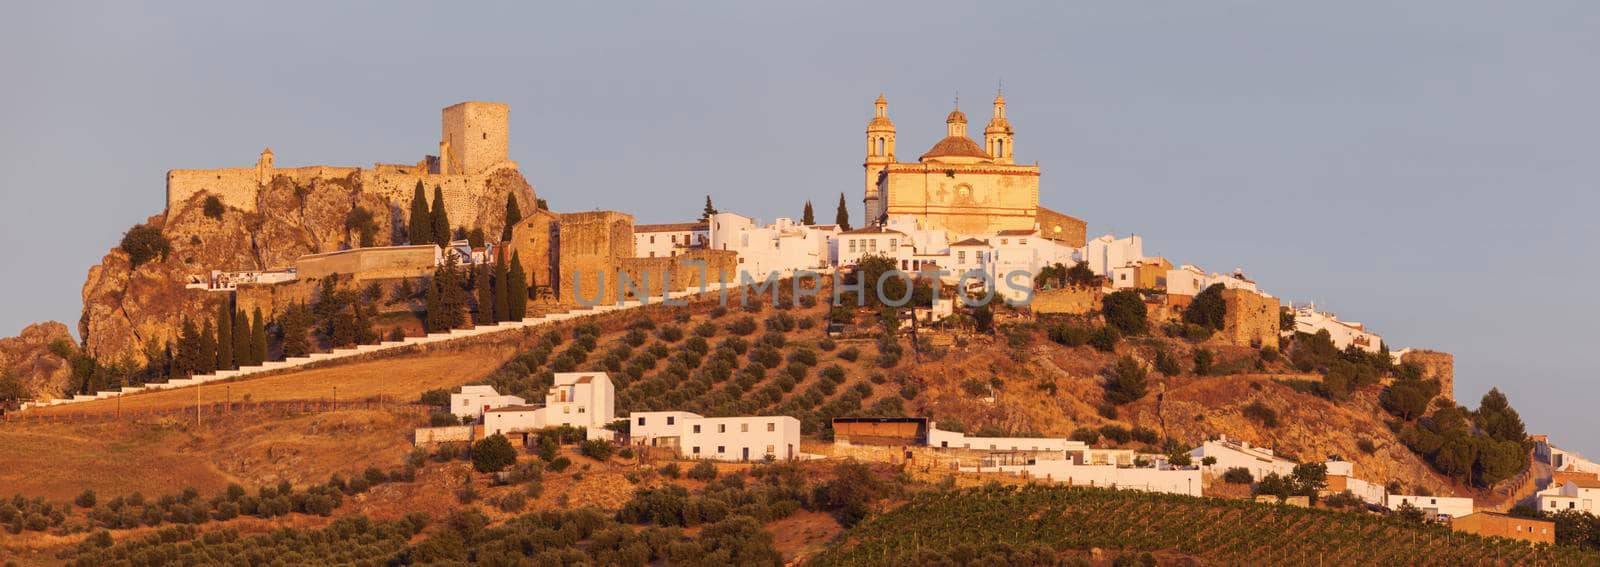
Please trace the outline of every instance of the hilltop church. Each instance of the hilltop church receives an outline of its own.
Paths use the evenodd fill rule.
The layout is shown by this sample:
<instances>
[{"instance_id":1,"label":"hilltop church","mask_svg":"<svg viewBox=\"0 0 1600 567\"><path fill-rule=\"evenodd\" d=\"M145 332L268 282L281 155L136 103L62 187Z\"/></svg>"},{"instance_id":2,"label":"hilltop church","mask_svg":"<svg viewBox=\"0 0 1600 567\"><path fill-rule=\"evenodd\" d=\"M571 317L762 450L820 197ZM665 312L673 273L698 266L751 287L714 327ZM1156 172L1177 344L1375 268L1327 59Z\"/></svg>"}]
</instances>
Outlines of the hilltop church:
<instances>
[{"instance_id":1,"label":"hilltop church","mask_svg":"<svg viewBox=\"0 0 1600 567\"><path fill-rule=\"evenodd\" d=\"M888 118L886 98L881 93L875 102L875 114L866 128L867 143L864 200L867 224L881 223L892 217L912 217L922 229L944 229L950 236L995 234L1009 230L1039 230L1041 235L1077 248L1085 245L1085 221L1039 206L1039 165L1019 165L1014 162L1014 131L1005 114L1006 103L1002 93L994 98L994 115L985 128L983 146L968 136L966 115L958 107L946 116L947 134L914 162L897 162L894 123Z\"/></svg>"}]
</instances>

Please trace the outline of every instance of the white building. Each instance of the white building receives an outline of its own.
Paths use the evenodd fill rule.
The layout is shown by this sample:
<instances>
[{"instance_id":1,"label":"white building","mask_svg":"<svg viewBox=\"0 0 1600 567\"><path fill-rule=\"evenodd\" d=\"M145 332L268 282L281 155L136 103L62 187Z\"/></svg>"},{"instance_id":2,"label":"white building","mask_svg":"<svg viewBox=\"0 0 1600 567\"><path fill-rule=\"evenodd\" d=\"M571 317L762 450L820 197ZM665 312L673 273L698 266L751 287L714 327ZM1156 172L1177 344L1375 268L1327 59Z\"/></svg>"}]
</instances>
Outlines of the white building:
<instances>
[{"instance_id":1,"label":"white building","mask_svg":"<svg viewBox=\"0 0 1600 567\"><path fill-rule=\"evenodd\" d=\"M535 430L564 425L585 428L588 439L608 439L613 434L604 427L616 420L614 409L614 387L607 374L602 372L572 372L554 374L554 383L547 391L543 407L520 404L498 406L483 411L485 435Z\"/></svg>"},{"instance_id":2,"label":"white building","mask_svg":"<svg viewBox=\"0 0 1600 567\"><path fill-rule=\"evenodd\" d=\"M968 436L964 433L940 430L936 427L930 426L928 434L928 443L930 447L945 448L954 448L993 451L1059 452L1063 454L1070 451L1086 451L1089 447L1083 442L1062 438L1002 437L986 437Z\"/></svg>"},{"instance_id":3,"label":"white building","mask_svg":"<svg viewBox=\"0 0 1600 567\"><path fill-rule=\"evenodd\" d=\"M728 461L749 461L767 459L788 460L800 458L800 421L790 416L704 417L693 413L677 411L635 412L629 415L629 433L632 444L675 448L682 457L694 459L710 459Z\"/></svg>"},{"instance_id":4,"label":"white building","mask_svg":"<svg viewBox=\"0 0 1600 567\"><path fill-rule=\"evenodd\" d=\"M1208 457L1216 459L1214 464L1201 466L1205 471L1217 475L1234 468L1242 468L1248 470L1257 482L1271 472L1284 477L1292 473L1294 468L1299 463L1275 455L1272 449L1252 445L1248 442L1221 436L1215 440L1208 440L1190 452L1192 461L1198 464Z\"/></svg>"},{"instance_id":5,"label":"white building","mask_svg":"<svg viewBox=\"0 0 1600 567\"><path fill-rule=\"evenodd\" d=\"M1600 465L1585 458L1579 453L1560 448L1548 442L1547 436L1534 436L1537 442L1536 449L1536 454L1551 466L1553 470L1559 471L1595 474L1600 475Z\"/></svg>"},{"instance_id":6,"label":"white building","mask_svg":"<svg viewBox=\"0 0 1600 567\"><path fill-rule=\"evenodd\" d=\"M762 279L766 274L774 272L782 273L797 270L815 270L829 266L833 258L831 246L833 237L840 232L837 225L805 225L788 218L779 218L771 225L762 225L755 219L732 213L718 213L710 218L708 242L711 249L734 251L738 258L739 270L749 273L753 279Z\"/></svg>"},{"instance_id":7,"label":"white building","mask_svg":"<svg viewBox=\"0 0 1600 567\"><path fill-rule=\"evenodd\" d=\"M1095 238L1086 243L1084 258L1092 272L1098 275L1109 277L1113 267L1122 266L1132 261L1136 261L1144 257L1141 237L1135 234L1119 240L1110 233Z\"/></svg>"},{"instance_id":8,"label":"white building","mask_svg":"<svg viewBox=\"0 0 1600 567\"><path fill-rule=\"evenodd\" d=\"M1204 483L1199 468L1135 467L1108 465L1090 465L1078 464L1071 460L1041 460L1032 464L998 467L1002 472L1024 472L1031 478L1048 482L1105 488L1202 496Z\"/></svg>"},{"instance_id":9,"label":"white building","mask_svg":"<svg viewBox=\"0 0 1600 567\"><path fill-rule=\"evenodd\" d=\"M1186 264L1168 271L1166 281L1168 295L1194 296L1214 284L1220 284L1227 289L1242 289L1261 294L1256 283L1244 275L1243 270L1236 268L1232 274L1222 274L1214 272L1207 274L1199 267Z\"/></svg>"},{"instance_id":10,"label":"white building","mask_svg":"<svg viewBox=\"0 0 1600 567\"><path fill-rule=\"evenodd\" d=\"M1472 498L1458 497L1428 496L1410 495L1388 495L1386 506L1391 510L1397 510L1404 504L1408 504L1427 513L1453 518L1457 518L1472 514L1474 510L1474 504Z\"/></svg>"},{"instance_id":11,"label":"white building","mask_svg":"<svg viewBox=\"0 0 1600 567\"><path fill-rule=\"evenodd\" d=\"M499 394L491 385L470 385L461 387L460 392L451 394L450 407L451 413L462 418L470 417L474 418L482 416L488 410L501 407L527 404L523 398L516 396Z\"/></svg>"},{"instance_id":12,"label":"white building","mask_svg":"<svg viewBox=\"0 0 1600 567\"><path fill-rule=\"evenodd\" d=\"M1387 488L1381 484L1366 481L1355 477L1354 472L1354 464L1347 461L1327 461L1327 494L1335 494L1347 491L1364 502L1381 506L1387 506Z\"/></svg>"},{"instance_id":13,"label":"white building","mask_svg":"<svg viewBox=\"0 0 1600 567\"><path fill-rule=\"evenodd\" d=\"M1333 313L1318 311L1313 303L1294 306L1295 331L1312 335L1323 330L1328 331L1334 347L1345 349L1352 345L1366 352L1377 353L1383 344L1380 336L1365 329L1364 325L1358 322L1348 322L1339 320Z\"/></svg>"},{"instance_id":14,"label":"white building","mask_svg":"<svg viewBox=\"0 0 1600 567\"><path fill-rule=\"evenodd\" d=\"M1600 480L1585 478L1577 479L1569 478L1536 493L1538 509L1543 512L1555 513L1565 510L1574 510L1593 514L1600 513Z\"/></svg>"},{"instance_id":15,"label":"white building","mask_svg":"<svg viewBox=\"0 0 1600 567\"><path fill-rule=\"evenodd\" d=\"M902 259L908 259L910 254L914 252L914 246L902 251L901 244L910 242L904 232L879 226L871 226L853 230L840 232L834 237L838 258L837 263L839 267L853 266L866 256L883 256L893 259L898 263Z\"/></svg>"},{"instance_id":16,"label":"white building","mask_svg":"<svg viewBox=\"0 0 1600 567\"><path fill-rule=\"evenodd\" d=\"M641 224L634 226L634 256L639 257L673 257L689 248L704 247L710 239L709 224L705 222L693 222L691 223Z\"/></svg>"}]
</instances>

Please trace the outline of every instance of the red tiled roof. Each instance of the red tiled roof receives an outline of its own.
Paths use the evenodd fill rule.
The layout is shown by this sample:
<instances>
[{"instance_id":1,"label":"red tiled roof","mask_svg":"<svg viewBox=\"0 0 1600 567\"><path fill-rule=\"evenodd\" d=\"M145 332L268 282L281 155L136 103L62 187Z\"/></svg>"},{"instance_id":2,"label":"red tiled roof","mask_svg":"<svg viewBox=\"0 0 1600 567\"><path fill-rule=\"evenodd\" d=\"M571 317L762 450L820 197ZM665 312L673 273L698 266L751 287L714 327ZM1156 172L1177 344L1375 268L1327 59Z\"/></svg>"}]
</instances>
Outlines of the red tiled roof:
<instances>
[{"instance_id":1,"label":"red tiled roof","mask_svg":"<svg viewBox=\"0 0 1600 567\"><path fill-rule=\"evenodd\" d=\"M993 159L977 143L967 136L950 136L941 140L920 157L919 161L925 161L930 158L952 156L972 157L986 159Z\"/></svg>"},{"instance_id":2,"label":"red tiled roof","mask_svg":"<svg viewBox=\"0 0 1600 567\"><path fill-rule=\"evenodd\" d=\"M989 244L986 240L982 240L970 237L968 238L949 245L952 246L988 246Z\"/></svg>"},{"instance_id":3,"label":"red tiled roof","mask_svg":"<svg viewBox=\"0 0 1600 567\"><path fill-rule=\"evenodd\" d=\"M886 228L875 225L842 232L841 234L849 235L866 234L897 234L904 235L904 233L896 230Z\"/></svg>"},{"instance_id":4,"label":"red tiled roof","mask_svg":"<svg viewBox=\"0 0 1600 567\"><path fill-rule=\"evenodd\" d=\"M511 405L494 408L487 410L488 413L519 412L533 411L539 409L543 406L525 405Z\"/></svg>"},{"instance_id":5,"label":"red tiled roof","mask_svg":"<svg viewBox=\"0 0 1600 567\"><path fill-rule=\"evenodd\" d=\"M1035 234L1036 231L1032 229L1009 229L1007 230L1002 230L996 233L996 234L1004 236L1026 236Z\"/></svg>"}]
</instances>

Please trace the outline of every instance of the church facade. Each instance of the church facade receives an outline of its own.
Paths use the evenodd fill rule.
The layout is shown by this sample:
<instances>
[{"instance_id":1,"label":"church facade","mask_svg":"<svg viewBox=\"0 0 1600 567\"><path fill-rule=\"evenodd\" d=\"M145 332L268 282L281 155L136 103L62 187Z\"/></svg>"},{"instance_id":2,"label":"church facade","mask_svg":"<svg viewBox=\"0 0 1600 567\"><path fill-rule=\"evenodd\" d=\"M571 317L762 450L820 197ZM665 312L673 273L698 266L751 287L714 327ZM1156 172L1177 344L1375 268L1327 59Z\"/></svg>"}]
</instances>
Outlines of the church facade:
<instances>
[{"instance_id":1,"label":"church facade","mask_svg":"<svg viewBox=\"0 0 1600 567\"><path fill-rule=\"evenodd\" d=\"M1039 230L1042 236L1077 247L1085 245L1085 226L1083 221L1039 206L1039 165L1017 165L1014 160L1014 130L1005 115L1006 103L1002 94L994 99L994 115L985 128L982 146L968 135L966 115L958 107L946 116L947 134L914 162L897 161L894 123L887 116L887 101L881 94L875 102L875 115L868 123L864 201L867 223L881 223L892 217L912 217L922 229L944 229L950 236L992 234L1008 230Z\"/></svg>"}]
</instances>

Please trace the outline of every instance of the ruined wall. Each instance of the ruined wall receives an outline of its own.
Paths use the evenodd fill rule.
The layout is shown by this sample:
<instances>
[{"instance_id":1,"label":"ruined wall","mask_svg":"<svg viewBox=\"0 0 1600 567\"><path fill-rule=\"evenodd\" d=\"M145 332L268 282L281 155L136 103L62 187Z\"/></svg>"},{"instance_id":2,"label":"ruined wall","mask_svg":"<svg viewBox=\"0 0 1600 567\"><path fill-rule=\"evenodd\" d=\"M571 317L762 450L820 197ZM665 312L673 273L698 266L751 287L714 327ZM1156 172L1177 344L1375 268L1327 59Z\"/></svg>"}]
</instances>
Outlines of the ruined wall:
<instances>
[{"instance_id":1,"label":"ruined wall","mask_svg":"<svg viewBox=\"0 0 1600 567\"><path fill-rule=\"evenodd\" d=\"M1279 304L1275 298L1240 289L1226 289L1222 293L1226 308L1223 329L1214 338L1234 345L1258 347L1270 346L1275 348L1279 347Z\"/></svg>"},{"instance_id":2,"label":"ruined wall","mask_svg":"<svg viewBox=\"0 0 1600 567\"><path fill-rule=\"evenodd\" d=\"M298 303L310 306L318 286L308 281L296 280L274 284L240 284L235 291L235 308L249 314L253 314L255 309L259 308L264 316L270 320L289 306Z\"/></svg>"},{"instance_id":3,"label":"ruined wall","mask_svg":"<svg viewBox=\"0 0 1600 567\"><path fill-rule=\"evenodd\" d=\"M1414 364L1422 368L1422 379L1436 379L1441 383L1440 395L1453 400L1453 357L1450 353L1430 350L1410 350L1401 355L1401 364Z\"/></svg>"},{"instance_id":4,"label":"ruined wall","mask_svg":"<svg viewBox=\"0 0 1600 567\"><path fill-rule=\"evenodd\" d=\"M318 281L332 274L350 274L358 281L382 279L432 276L441 252L436 245L422 245L356 249L303 256L296 261L297 278L302 281Z\"/></svg>"},{"instance_id":5,"label":"ruined wall","mask_svg":"<svg viewBox=\"0 0 1600 567\"><path fill-rule=\"evenodd\" d=\"M732 279L737 266L737 253L733 251L709 250L692 250L675 257L623 258L618 261L618 273L624 274L632 284L648 294L652 302L658 302L669 292L675 292L700 287L703 281L709 288L719 281L719 272ZM636 299L637 295L631 286L624 289L624 299ZM607 273L608 286L615 289L617 282L609 280L613 274ZM692 262L701 262L705 263L703 276L701 266Z\"/></svg>"},{"instance_id":6,"label":"ruined wall","mask_svg":"<svg viewBox=\"0 0 1600 567\"><path fill-rule=\"evenodd\" d=\"M1035 314L1065 314L1080 315L1099 311L1102 305L1103 295L1099 288L1089 287L1069 287L1047 290L1040 290L1035 293L1031 308Z\"/></svg>"},{"instance_id":7,"label":"ruined wall","mask_svg":"<svg viewBox=\"0 0 1600 567\"><path fill-rule=\"evenodd\" d=\"M524 270L530 279L530 286L551 286L558 274L551 251L554 240L559 236L556 232L558 215L549 211L538 210L526 215L513 229L509 248L521 262Z\"/></svg>"},{"instance_id":8,"label":"ruined wall","mask_svg":"<svg viewBox=\"0 0 1600 567\"><path fill-rule=\"evenodd\" d=\"M1039 207L1037 214L1037 221L1041 233L1044 238L1059 241L1071 247L1080 248L1086 246L1086 221L1043 207Z\"/></svg>"},{"instance_id":9,"label":"ruined wall","mask_svg":"<svg viewBox=\"0 0 1600 567\"><path fill-rule=\"evenodd\" d=\"M594 300L597 292L601 303L615 303L615 279L621 260L633 257L633 215L614 211L593 211L561 214L558 220L556 253L559 276L556 280L557 296L562 302L576 302L575 292L582 294L586 302Z\"/></svg>"}]
</instances>

